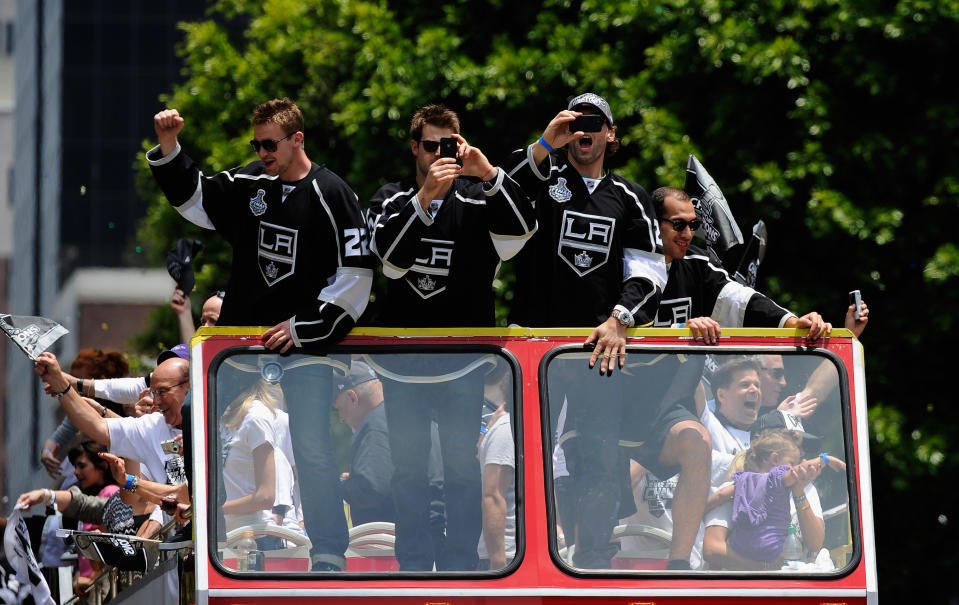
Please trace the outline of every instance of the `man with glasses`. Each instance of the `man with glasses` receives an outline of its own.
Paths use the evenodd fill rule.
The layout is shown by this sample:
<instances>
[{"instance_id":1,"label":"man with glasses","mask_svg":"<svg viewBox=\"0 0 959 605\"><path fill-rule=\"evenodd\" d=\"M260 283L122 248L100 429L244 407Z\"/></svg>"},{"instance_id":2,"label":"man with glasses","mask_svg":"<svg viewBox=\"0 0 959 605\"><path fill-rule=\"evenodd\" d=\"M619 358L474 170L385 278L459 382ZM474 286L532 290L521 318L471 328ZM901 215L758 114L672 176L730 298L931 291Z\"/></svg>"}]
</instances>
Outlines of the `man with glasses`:
<instances>
[{"instance_id":1,"label":"man with glasses","mask_svg":"<svg viewBox=\"0 0 959 605\"><path fill-rule=\"evenodd\" d=\"M217 230L233 247L233 264L217 325L272 326L261 338L265 347L284 354L293 348L333 343L345 336L366 309L372 282L367 230L357 198L345 182L329 170L312 162L305 151L304 117L297 105L287 98L270 100L254 108L252 148L259 160L206 177L184 152L177 139L185 124L177 109L162 110L153 117L159 145L146 153L155 178L172 206L186 219L202 227ZM329 367L312 363L309 357L297 354L288 359L282 385L289 410L294 455L302 484L314 490L303 494L304 519L313 545L311 555L315 571L336 571L344 568L348 537L330 432L331 374Z\"/></svg>"},{"instance_id":2,"label":"man with glasses","mask_svg":"<svg viewBox=\"0 0 959 605\"><path fill-rule=\"evenodd\" d=\"M441 105L432 104L419 108L412 117L409 143L415 166L415 176L382 186L370 200L369 222L376 225L371 248L383 263L383 271L389 280L385 306L377 323L392 326L491 326L495 324L492 283L501 261L511 259L536 231L536 221L532 206L516 182L490 163L480 149L470 145L459 133L459 119L455 112ZM445 138L454 146L456 157L442 157L440 141Z\"/></svg>"},{"instance_id":3,"label":"man with glasses","mask_svg":"<svg viewBox=\"0 0 959 605\"><path fill-rule=\"evenodd\" d=\"M61 371L55 355L46 352L37 358L35 371L48 386L47 391L59 400L66 414L74 425L89 438L107 447L115 455L141 462L141 473L149 480L170 485L178 485L187 481L182 456L164 451L162 443L173 439L181 433L182 416L181 409L189 387L189 361L173 350L160 353L157 367L150 377L150 389L156 411L137 417L104 417L85 402L65 373Z\"/></svg>"},{"instance_id":4,"label":"man with glasses","mask_svg":"<svg viewBox=\"0 0 959 605\"><path fill-rule=\"evenodd\" d=\"M441 105L430 104L417 110L411 120L409 145L415 166L414 177L382 186L370 201L370 225L375 224L371 250L381 259L388 285L376 324L401 327L478 327L495 325L493 283L501 262L515 256L536 230L535 211L519 186L502 170L493 166L479 149L472 146L459 134L460 126L456 113ZM381 360L395 379L383 377L393 467L392 488L396 513L396 556L402 570L410 570L473 571L477 564L477 543L481 530L481 476L475 450L465 445L476 441L482 408L485 365L455 379L438 377L458 375L467 363L456 359L430 361L430 368L416 367L416 363L394 357ZM431 419L435 415L438 425L443 465L443 490L447 520L444 549L438 556L425 536L430 536L428 463ZM443 139L448 146L448 155L443 155Z\"/></svg>"},{"instance_id":5,"label":"man with glasses","mask_svg":"<svg viewBox=\"0 0 959 605\"><path fill-rule=\"evenodd\" d=\"M668 279L659 303L654 326L684 326L691 329L695 338L701 338L706 344L716 344L721 333L721 327L766 327L809 328L808 340L815 341L832 330L817 311L798 317L762 294L733 280L725 270L712 264L706 253L691 244L694 232L701 224L691 200L683 190L670 187L660 187L653 192L652 201L659 225L668 272Z\"/></svg>"}]
</instances>

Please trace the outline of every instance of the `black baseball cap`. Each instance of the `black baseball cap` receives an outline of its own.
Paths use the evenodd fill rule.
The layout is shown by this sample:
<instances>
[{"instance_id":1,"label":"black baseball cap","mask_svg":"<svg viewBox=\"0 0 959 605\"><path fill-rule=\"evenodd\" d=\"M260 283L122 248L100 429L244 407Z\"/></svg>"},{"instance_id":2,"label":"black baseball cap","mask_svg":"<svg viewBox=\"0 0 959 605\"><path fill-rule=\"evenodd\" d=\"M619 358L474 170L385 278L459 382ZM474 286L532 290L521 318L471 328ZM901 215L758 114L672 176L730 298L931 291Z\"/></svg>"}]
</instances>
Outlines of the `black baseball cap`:
<instances>
[{"instance_id":1,"label":"black baseball cap","mask_svg":"<svg viewBox=\"0 0 959 605\"><path fill-rule=\"evenodd\" d=\"M802 441L803 449L807 452L818 451L821 441L820 437L809 433L804 430L801 419L789 413L778 410L773 410L761 416L760 416L750 429L751 437L754 438L763 431L781 429L785 429L797 432L802 436Z\"/></svg>"},{"instance_id":2,"label":"black baseball cap","mask_svg":"<svg viewBox=\"0 0 959 605\"><path fill-rule=\"evenodd\" d=\"M350 372L346 375L342 375L336 372L333 373L333 396L335 397L343 391L354 387L365 382L377 379L377 377L370 367L365 362L359 361L352 361L350 367Z\"/></svg>"}]
</instances>

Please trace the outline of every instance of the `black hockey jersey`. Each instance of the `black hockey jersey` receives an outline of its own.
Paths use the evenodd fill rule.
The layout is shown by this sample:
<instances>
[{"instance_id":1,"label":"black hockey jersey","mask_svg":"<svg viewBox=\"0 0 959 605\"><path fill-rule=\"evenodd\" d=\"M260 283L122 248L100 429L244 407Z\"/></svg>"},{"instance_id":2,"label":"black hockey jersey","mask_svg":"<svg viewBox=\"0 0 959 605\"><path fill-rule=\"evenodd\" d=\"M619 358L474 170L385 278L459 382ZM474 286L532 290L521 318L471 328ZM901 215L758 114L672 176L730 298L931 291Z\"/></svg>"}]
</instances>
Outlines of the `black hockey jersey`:
<instances>
[{"instance_id":1,"label":"black hockey jersey","mask_svg":"<svg viewBox=\"0 0 959 605\"><path fill-rule=\"evenodd\" d=\"M595 326L605 321L616 306L631 313L637 327L652 322L666 279L666 269L659 229L649 196L641 186L615 174L607 174L591 194L577 170L560 155L553 155L539 166L533 165L531 146L513 153L507 163L509 172L535 202L539 232L516 260L517 284L511 323L532 326Z\"/></svg>"},{"instance_id":2,"label":"black hockey jersey","mask_svg":"<svg viewBox=\"0 0 959 605\"><path fill-rule=\"evenodd\" d=\"M349 331L368 304L372 273L367 231L357 197L344 181L327 169L314 163L308 175L297 182L286 183L265 173L260 160L206 177L179 146L167 156L161 158L159 146L146 153L152 172L171 205L184 217L201 227L218 231L232 246L233 256L230 278L218 323L222 325L272 326L292 318L291 329L295 346L337 340Z\"/></svg>"},{"instance_id":3,"label":"black hockey jersey","mask_svg":"<svg viewBox=\"0 0 959 605\"><path fill-rule=\"evenodd\" d=\"M715 320L723 327L782 327L786 320L794 315L754 289L740 284L731 278L725 270L713 263L705 251L691 245L683 259L673 259L669 266L668 280L660 302L654 326L667 327L684 323L692 318L708 316Z\"/></svg>"},{"instance_id":4,"label":"black hockey jersey","mask_svg":"<svg viewBox=\"0 0 959 605\"><path fill-rule=\"evenodd\" d=\"M494 300L492 284L501 262L515 255L536 230L536 221L531 203L515 181L500 169L495 180L485 185L462 177L454 181L435 213L424 211L415 195L419 188L413 179L387 184L376 192L370 202L369 221L375 223L371 249L380 259L389 282L378 323L389 326L419 327L494 326Z\"/></svg>"}]
</instances>

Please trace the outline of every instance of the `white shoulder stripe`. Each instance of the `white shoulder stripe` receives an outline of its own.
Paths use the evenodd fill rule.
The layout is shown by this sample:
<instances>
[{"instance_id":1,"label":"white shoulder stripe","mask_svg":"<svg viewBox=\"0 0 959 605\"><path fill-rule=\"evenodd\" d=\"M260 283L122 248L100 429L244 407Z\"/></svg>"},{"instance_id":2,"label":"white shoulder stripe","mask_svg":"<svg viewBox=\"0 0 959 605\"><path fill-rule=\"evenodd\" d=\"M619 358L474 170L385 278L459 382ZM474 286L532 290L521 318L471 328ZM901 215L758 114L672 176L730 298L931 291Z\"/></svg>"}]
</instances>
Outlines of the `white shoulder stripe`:
<instances>
[{"instance_id":1,"label":"white shoulder stripe","mask_svg":"<svg viewBox=\"0 0 959 605\"><path fill-rule=\"evenodd\" d=\"M268 180L272 181L277 179L279 175L273 176L263 173L258 175L240 174L232 174L227 171L223 171L232 182L233 178L245 180Z\"/></svg>"},{"instance_id":2,"label":"white shoulder stripe","mask_svg":"<svg viewBox=\"0 0 959 605\"><path fill-rule=\"evenodd\" d=\"M621 189L631 198L639 209L648 228L649 241L654 243L661 243L656 226L649 216L647 216L645 207L638 199L637 195L627 187L624 183L614 180L613 179L613 184Z\"/></svg>"},{"instance_id":3,"label":"white shoulder stripe","mask_svg":"<svg viewBox=\"0 0 959 605\"><path fill-rule=\"evenodd\" d=\"M342 250L339 231L334 216L325 199L315 178L312 182L313 187L319 199L320 204L328 215L332 232L335 240L337 255L337 266L343 266L342 255Z\"/></svg>"},{"instance_id":4,"label":"white shoulder stripe","mask_svg":"<svg viewBox=\"0 0 959 605\"><path fill-rule=\"evenodd\" d=\"M399 197L409 195L413 193L415 189L411 188L405 191L400 191L387 198L382 201L382 207L384 208L390 203Z\"/></svg>"}]
</instances>

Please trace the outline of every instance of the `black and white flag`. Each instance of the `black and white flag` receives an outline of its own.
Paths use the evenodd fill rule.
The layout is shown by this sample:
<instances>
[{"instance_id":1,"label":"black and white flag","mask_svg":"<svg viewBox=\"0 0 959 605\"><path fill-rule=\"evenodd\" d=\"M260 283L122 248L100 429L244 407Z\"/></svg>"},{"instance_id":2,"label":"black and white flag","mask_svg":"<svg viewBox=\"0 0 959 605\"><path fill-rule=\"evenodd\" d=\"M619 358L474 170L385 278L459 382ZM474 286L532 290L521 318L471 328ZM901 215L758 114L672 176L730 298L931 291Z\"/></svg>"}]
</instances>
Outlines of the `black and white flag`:
<instances>
[{"instance_id":1,"label":"black and white flag","mask_svg":"<svg viewBox=\"0 0 959 605\"><path fill-rule=\"evenodd\" d=\"M32 551L28 528L22 516L22 510L16 508L8 518L3 540L5 554L10 565L16 572L16 579L20 588L28 587L34 603L46 605L54 605L49 588Z\"/></svg>"},{"instance_id":2,"label":"black and white flag","mask_svg":"<svg viewBox=\"0 0 959 605\"><path fill-rule=\"evenodd\" d=\"M721 257L733 246L744 243L743 236L732 214L725 196L713 179L695 156L689 155L686 171L685 190L692 200L698 217L703 221L703 225L696 235L704 239L709 248L714 248Z\"/></svg>"},{"instance_id":3,"label":"black and white flag","mask_svg":"<svg viewBox=\"0 0 959 605\"><path fill-rule=\"evenodd\" d=\"M17 316L0 313L0 329L32 360L36 360L37 356L44 351L62 336L69 331L58 323L47 318L30 316Z\"/></svg>"},{"instance_id":4,"label":"black and white flag","mask_svg":"<svg viewBox=\"0 0 959 605\"><path fill-rule=\"evenodd\" d=\"M746 244L744 252L732 277L740 284L750 287L755 288L757 281L758 269L765 255L767 240L767 231L764 223L761 219L754 225L751 238Z\"/></svg>"}]
</instances>

